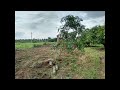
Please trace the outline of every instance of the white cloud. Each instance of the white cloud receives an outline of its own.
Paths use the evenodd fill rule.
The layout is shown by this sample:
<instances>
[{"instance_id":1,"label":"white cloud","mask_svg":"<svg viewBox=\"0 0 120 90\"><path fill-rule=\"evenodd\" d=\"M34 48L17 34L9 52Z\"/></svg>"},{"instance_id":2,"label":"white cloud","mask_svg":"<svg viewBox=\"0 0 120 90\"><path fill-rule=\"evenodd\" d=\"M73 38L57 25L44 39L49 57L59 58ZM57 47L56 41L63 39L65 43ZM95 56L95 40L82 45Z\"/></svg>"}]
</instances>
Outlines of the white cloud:
<instances>
[{"instance_id":1,"label":"white cloud","mask_svg":"<svg viewBox=\"0 0 120 90\"><path fill-rule=\"evenodd\" d=\"M56 37L57 33L57 29L61 24L60 22L61 18L67 15L71 14L75 16L78 16L83 19L83 22L80 23L84 24L84 25L89 28L94 26L96 25L103 24L105 21L105 14L104 16L105 12L104 11L102 12L90 11L92 12L84 11L16 11L15 14L15 39L25 38L26 40L26 38L30 39L31 35L30 33L33 32L33 38L41 38ZM22 33L19 33L20 32Z\"/></svg>"},{"instance_id":2,"label":"white cloud","mask_svg":"<svg viewBox=\"0 0 120 90\"><path fill-rule=\"evenodd\" d=\"M80 22L84 25L86 25L86 28L92 28L93 26L100 25L104 25L105 21L105 16L101 16L103 17L96 18L92 18L87 20L83 20L83 22Z\"/></svg>"}]
</instances>

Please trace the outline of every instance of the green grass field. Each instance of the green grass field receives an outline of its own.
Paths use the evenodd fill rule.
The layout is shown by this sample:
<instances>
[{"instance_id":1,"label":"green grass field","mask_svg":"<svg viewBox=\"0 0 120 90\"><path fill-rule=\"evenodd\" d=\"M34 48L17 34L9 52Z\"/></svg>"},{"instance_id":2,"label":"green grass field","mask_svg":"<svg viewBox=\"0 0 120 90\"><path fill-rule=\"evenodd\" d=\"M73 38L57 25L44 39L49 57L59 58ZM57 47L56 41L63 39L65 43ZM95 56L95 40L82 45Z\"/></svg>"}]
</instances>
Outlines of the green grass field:
<instances>
[{"instance_id":1,"label":"green grass field","mask_svg":"<svg viewBox=\"0 0 120 90\"><path fill-rule=\"evenodd\" d=\"M90 47L85 48L85 56L89 58L86 58L86 63L82 65L80 70L82 71L80 72L83 77L84 75L84 78L91 79L93 79L104 78L104 77L103 73L101 76L100 73L105 71L104 70L103 68L105 68L104 64L100 64L100 58L98 57L105 57L105 52L103 49L102 51L100 50L102 46L96 48ZM103 70L100 70L101 69Z\"/></svg>"},{"instance_id":2,"label":"green grass field","mask_svg":"<svg viewBox=\"0 0 120 90\"><path fill-rule=\"evenodd\" d=\"M64 60L62 61L64 61L61 66L62 66L62 71L64 71L65 76L67 76L66 78L70 79L71 78L87 79L104 79L105 77L105 65L104 63L100 63L100 57L105 57L105 52L104 48L103 50L100 49L103 48L103 47L104 46L100 45L97 47L86 47L85 50L84 54L81 56L78 55L73 53L73 54L70 55L72 56L66 57L63 56ZM69 63L70 63L70 65L66 65Z\"/></svg>"},{"instance_id":3,"label":"green grass field","mask_svg":"<svg viewBox=\"0 0 120 90\"><path fill-rule=\"evenodd\" d=\"M42 42L38 43L15 43L15 48L18 49L26 49L33 48L35 44L36 45L41 45L41 46L45 44L45 42ZM57 42L46 42L46 44L48 44L52 45L56 43Z\"/></svg>"}]
</instances>

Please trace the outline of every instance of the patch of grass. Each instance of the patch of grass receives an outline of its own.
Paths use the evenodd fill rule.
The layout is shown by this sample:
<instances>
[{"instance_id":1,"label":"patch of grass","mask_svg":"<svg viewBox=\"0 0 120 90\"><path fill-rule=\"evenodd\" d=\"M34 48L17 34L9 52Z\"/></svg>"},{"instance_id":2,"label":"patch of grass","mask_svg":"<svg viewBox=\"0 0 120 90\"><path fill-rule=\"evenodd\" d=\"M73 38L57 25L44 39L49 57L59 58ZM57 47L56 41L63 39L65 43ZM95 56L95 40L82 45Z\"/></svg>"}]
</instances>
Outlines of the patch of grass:
<instances>
[{"instance_id":1,"label":"patch of grass","mask_svg":"<svg viewBox=\"0 0 120 90\"><path fill-rule=\"evenodd\" d=\"M66 79L74 78L75 76L75 78L88 79L96 79L105 78L104 75L101 74L100 76L101 71L100 68L104 68L102 64L100 64L100 58L98 57L105 56L105 51L100 51L100 50L89 47L88 47L86 48L85 49L85 54L82 54L82 57L80 54L80 60L79 58L75 58L79 56L76 54L72 54L72 55L68 57L64 57L63 60L61 67L63 68ZM106 72L102 71L103 74ZM69 69L64 69L66 68L71 68ZM77 63L79 60L79 64ZM70 74L67 74L68 73Z\"/></svg>"},{"instance_id":2,"label":"patch of grass","mask_svg":"<svg viewBox=\"0 0 120 90\"><path fill-rule=\"evenodd\" d=\"M102 72L98 69L103 65L99 63L101 62L100 61L99 57L101 56L105 56L105 52L104 51L100 51L92 48L90 47L86 48L85 47L85 52L86 58L87 56L90 58L88 58L83 59L87 61L85 62L87 63L81 64L77 67L78 71L77 73L79 73L79 75L86 79L100 79L98 78L102 76L99 76L99 73ZM104 68L103 66L102 68Z\"/></svg>"},{"instance_id":3,"label":"patch of grass","mask_svg":"<svg viewBox=\"0 0 120 90\"><path fill-rule=\"evenodd\" d=\"M77 64L72 64L71 67L71 69L73 72L77 70L78 68L77 69Z\"/></svg>"},{"instance_id":4,"label":"patch of grass","mask_svg":"<svg viewBox=\"0 0 120 90\"><path fill-rule=\"evenodd\" d=\"M39 47L39 46L51 44L52 45L56 43L57 42L42 42L38 43L15 43L15 48L18 49L27 49L35 47Z\"/></svg>"},{"instance_id":5,"label":"patch of grass","mask_svg":"<svg viewBox=\"0 0 120 90\"><path fill-rule=\"evenodd\" d=\"M100 50L89 47L88 47L84 49L86 50L85 51L86 55L88 55L94 58L98 58L100 56L105 56L105 51L100 51ZM100 48L100 47L99 46L99 48Z\"/></svg>"},{"instance_id":6,"label":"patch of grass","mask_svg":"<svg viewBox=\"0 0 120 90\"><path fill-rule=\"evenodd\" d=\"M15 43L15 48L18 49L23 49L32 48L33 47L33 43Z\"/></svg>"},{"instance_id":7,"label":"patch of grass","mask_svg":"<svg viewBox=\"0 0 120 90\"><path fill-rule=\"evenodd\" d=\"M38 44L34 44L33 47L41 47L43 45Z\"/></svg>"},{"instance_id":8,"label":"patch of grass","mask_svg":"<svg viewBox=\"0 0 120 90\"><path fill-rule=\"evenodd\" d=\"M84 68L81 73L84 78L87 79L98 79L99 75L98 77L98 70L97 69L93 67L88 67L90 68Z\"/></svg>"}]
</instances>

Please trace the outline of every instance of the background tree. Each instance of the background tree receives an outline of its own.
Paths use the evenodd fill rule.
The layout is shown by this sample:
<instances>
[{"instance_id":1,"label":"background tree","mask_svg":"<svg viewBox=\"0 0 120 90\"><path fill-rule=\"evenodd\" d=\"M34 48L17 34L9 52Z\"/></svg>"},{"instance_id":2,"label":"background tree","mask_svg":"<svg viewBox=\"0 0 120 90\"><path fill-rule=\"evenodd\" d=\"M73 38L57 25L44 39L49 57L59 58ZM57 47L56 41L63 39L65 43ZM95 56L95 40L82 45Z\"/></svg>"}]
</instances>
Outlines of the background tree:
<instances>
[{"instance_id":1,"label":"background tree","mask_svg":"<svg viewBox=\"0 0 120 90\"><path fill-rule=\"evenodd\" d=\"M104 25L102 26L94 26L93 28L89 29L85 29L80 38L81 40L81 42L82 40L85 46L89 46L97 44L103 44L105 47L105 26Z\"/></svg>"}]
</instances>

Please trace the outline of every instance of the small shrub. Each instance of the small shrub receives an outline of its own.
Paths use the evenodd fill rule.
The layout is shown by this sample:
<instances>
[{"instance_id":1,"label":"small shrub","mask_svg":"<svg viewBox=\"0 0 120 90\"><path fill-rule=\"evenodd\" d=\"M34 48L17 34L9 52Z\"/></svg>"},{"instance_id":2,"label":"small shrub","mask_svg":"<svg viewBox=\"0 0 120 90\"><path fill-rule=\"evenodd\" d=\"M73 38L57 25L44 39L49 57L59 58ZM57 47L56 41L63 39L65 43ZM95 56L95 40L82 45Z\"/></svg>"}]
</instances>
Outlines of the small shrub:
<instances>
[{"instance_id":1,"label":"small shrub","mask_svg":"<svg viewBox=\"0 0 120 90\"><path fill-rule=\"evenodd\" d=\"M57 44L53 44L55 45L51 45L51 46L54 50L57 49L58 45L57 47Z\"/></svg>"},{"instance_id":2,"label":"small shrub","mask_svg":"<svg viewBox=\"0 0 120 90\"><path fill-rule=\"evenodd\" d=\"M34 44L33 47L40 47L42 46L38 44Z\"/></svg>"},{"instance_id":3,"label":"small shrub","mask_svg":"<svg viewBox=\"0 0 120 90\"><path fill-rule=\"evenodd\" d=\"M79 50L82 52L84 52L84 48L85 46L83 42L84 41L78 41L77 45Z\"/></svg>"},{"instance_id":4,"label":"small shrub","mask_svg":"<svg viewBox=\"0 0 120 90\"><path fill-rule=\"evenodd\" d=\"M68 52L71 52L73 49L73 43L71 42L66 42L65 44Z\"/></svg>"},{"instance_id":5,"label":"small shrub","mask_svg":"<svg viewBox=\"0 0 120 90\"><path fill-rule=\"evenodd\" d=\"M46 41L45 43L44 41L43 45L47 45Z\"/></svg>"},{"instance_id":6,"label":"small shrub","mask_svg":"<svg viewBox=\"0 0 120 90\"><path fill-rule=\"evenodd\" d=\"M44 42L43 45L52 45L48 42Z\"/></svg>"}]
</instances>

